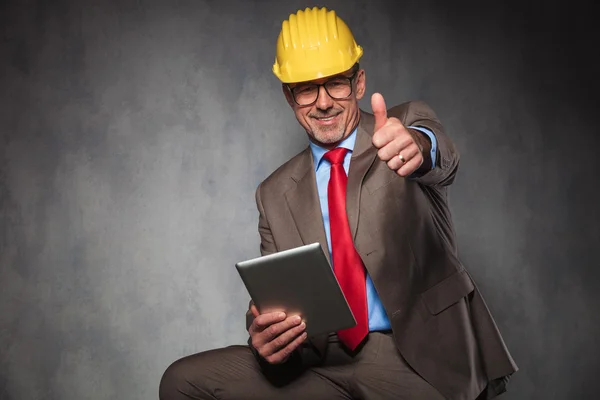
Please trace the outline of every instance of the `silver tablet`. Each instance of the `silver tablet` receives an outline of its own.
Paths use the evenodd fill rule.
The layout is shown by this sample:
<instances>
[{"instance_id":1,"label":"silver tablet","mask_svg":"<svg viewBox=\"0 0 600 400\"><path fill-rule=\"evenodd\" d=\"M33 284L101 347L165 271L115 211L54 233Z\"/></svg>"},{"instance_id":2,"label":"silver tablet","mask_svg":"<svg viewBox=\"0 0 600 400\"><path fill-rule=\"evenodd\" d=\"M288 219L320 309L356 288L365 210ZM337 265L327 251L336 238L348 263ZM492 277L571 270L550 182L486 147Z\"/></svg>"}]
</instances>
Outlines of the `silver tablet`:
<instances>
[{"instance_id":1,"label":"silver tablet","mask_svg":"<svg viewBox=\"0 0 600 400\"><path fill-rule=\"evenodd\" d=\"M306 331L309 337L340 330L355 326L356 322L330 265L319 242L237 263L236 267L251 297L260 313L265 313L275 311L284 311L288 316L295 315L300 315L306 323Z\"/></svg>"}]
</instances>

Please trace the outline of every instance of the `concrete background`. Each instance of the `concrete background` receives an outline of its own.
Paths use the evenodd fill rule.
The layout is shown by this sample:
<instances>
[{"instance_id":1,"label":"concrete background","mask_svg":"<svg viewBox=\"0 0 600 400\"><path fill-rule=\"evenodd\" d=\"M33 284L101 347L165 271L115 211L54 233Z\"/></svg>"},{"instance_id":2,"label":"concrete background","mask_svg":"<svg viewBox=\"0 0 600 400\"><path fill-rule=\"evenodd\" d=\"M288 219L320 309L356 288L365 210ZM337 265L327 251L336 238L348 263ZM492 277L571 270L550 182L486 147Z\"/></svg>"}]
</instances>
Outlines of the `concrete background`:
<instances>
[{"instance_id":1,"label":"concrete background","mask_svg":"<svg viewBox=\"0 0 600 400\"><path fill-rule=\"evenodd\" d=\"M276 167L306 146L306 138L285 102L278 82L270 71L281 21L299 8L314 5L301 1L27 1L8 0L0 3L0 399L156 399L159 379L166 366L179 357L207 349L245 341L244 317L248 296L233 266L236 261L258 255L257 213L253 198L256 185ZM462 164L450 198L463 260L477 280L520 369L504 399L594 399L600 331L597 308L600 303L598 149L598 37L591 7L573 1L559 5L542 2L448 2L430 1L330 1L318 4L337 9L366 51L362 63L367 71L367 97L380 90L390 105L412 99L423 99L435 109L462 154Z\"/></svg>"}]
</instances>

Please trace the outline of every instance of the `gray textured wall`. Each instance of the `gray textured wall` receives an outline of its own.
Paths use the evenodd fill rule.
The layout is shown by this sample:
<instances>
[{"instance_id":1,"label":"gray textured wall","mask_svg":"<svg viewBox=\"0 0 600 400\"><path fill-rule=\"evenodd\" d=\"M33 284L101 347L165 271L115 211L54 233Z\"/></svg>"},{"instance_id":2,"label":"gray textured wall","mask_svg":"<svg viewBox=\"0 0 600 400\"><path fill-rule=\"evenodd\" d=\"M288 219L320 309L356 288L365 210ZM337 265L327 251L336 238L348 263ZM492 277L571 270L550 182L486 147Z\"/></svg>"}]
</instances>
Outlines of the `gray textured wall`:
<instances>
[{"instance_id":1,"label":"gray textured wall","mask_svg":"<svg viewBox=\"0 0 600 400\"><path fill-rule=\"evenodd\" d=\"M236 260L259 255L254 190L261 179L307 144L270 71L280 22L291 12L308 4L303 1L15 1L0 3L0 399L156 399L159 378L168 364L180 356L245 340L244 313L248 297L233 267ZM598 121L597 35L592 31L591 8L548 4L410 1L380 2L329 2L350 25L366 52L362 64L367 70L368 94L381 90L389 104L420 98L435 108L462 153L462 166L450 196L462 257L481 287L520 369L505 399L593 399L598 362L599 249Z\"/></svg>"}]
</instances>

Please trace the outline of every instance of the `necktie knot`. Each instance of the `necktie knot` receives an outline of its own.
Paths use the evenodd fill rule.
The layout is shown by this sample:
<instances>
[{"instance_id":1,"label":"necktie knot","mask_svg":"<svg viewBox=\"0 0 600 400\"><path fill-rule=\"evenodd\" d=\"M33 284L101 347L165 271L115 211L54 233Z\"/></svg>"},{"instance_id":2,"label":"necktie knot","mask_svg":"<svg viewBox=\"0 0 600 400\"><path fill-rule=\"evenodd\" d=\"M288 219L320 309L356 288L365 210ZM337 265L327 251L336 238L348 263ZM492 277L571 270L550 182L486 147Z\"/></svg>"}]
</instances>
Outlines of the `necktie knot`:
<instances>
[{"instance_id":1,"label":"necktie knot","mask_svg":"<svg viewBox=\"0 0 600 400\"><path fill-rule=\"evenodd\" d=\"M324 154L324 158L332 164L332 165L337 164L343 164L344 159L348 149L340 147L338 147L338 148L331 150Z\"/></svg>"}]
</instances>

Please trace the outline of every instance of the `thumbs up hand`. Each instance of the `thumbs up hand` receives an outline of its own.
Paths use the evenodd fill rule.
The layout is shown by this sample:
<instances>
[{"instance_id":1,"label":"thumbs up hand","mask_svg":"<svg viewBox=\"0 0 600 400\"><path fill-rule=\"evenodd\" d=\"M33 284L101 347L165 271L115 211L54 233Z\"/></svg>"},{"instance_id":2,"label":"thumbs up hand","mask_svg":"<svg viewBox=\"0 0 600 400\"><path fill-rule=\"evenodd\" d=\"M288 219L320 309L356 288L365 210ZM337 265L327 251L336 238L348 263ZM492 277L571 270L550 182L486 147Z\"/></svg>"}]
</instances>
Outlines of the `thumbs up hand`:
<instances>
[{"instance_id":1,"label":"thumbs up hand","mask_svg":"<svg viewBox=\"0 0 600 400\"><path fill-rule=\"evenodd\" d=\"M383 161L387 163L388 167L404 178L408 176L420 168L424 162L423 151L423 146L420 142L425 139L417 132L413 134L403 125L399 119L392 117L388 119L385 101L381 94L374 93L371 100L372 108L375 119L375 126L372 141L373 145L378 149L378 157Z\"/></svg>"}]
</instances>

